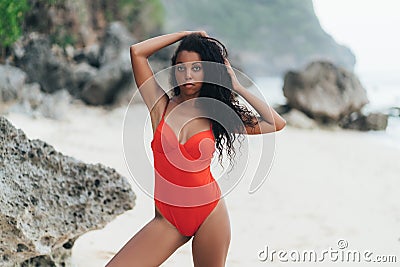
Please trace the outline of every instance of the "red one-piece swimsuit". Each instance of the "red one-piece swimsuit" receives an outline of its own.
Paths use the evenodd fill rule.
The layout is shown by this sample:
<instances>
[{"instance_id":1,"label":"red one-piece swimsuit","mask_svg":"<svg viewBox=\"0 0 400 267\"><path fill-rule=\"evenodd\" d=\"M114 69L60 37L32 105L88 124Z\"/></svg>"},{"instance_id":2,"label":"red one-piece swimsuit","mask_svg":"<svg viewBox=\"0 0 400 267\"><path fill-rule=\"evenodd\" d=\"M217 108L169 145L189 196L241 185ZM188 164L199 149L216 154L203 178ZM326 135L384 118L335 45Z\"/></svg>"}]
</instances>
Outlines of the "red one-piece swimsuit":
<instances>
[{"instance_id":1,"label":"red one-piece swimsuit","mask_svg":"<svg viewBox=\"0 0 400 267\"><path fill-rule=\"evenodd\" d=\"M199 132L192 136L183 144L180 143L174 132L164 120L165 109L160 122L155 131L151 146L153 153L155 174L154 193L154 198L155 204L160 213L184 236L193 236L200 226L217 205L221 195L220 189L210 170L210 166L215 148L215 139L212 130L212 123L210 129Z\"/></svg>"}]
</instances>

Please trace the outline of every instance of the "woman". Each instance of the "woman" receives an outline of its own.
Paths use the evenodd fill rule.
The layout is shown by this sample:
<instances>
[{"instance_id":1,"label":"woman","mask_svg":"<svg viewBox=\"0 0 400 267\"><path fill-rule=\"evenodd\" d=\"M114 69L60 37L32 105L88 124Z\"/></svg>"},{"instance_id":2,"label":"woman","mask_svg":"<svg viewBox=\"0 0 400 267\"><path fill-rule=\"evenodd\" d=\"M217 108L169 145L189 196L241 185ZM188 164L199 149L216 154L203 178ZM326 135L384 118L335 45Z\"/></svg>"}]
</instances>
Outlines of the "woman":
<instances>
[{"instance_id":1,"label":"woman","mask_svg":"<svg viewBox=\"0 0 400 267\"><path fill-rule=\"evenodd\" d=\"M225 47L217 40L208 36L205 31L184 31L158 36L130 46L131 61L136 84L150 113L154 137L151 143L154 157L155 177L154 199L155 203L155 217L140 230L113 258L106 266L159 266L177 249L192 238L192 250L194 266L225 266L231 236L228 212L220 190L210 171L210 164L215 148L219 150L219 158L221 162L224 145L231 162L235 153L233 143L236 134L262 134L281 130L286 125L285 120L264 102L248 92L239 82L229 63ZM173 97L169 97L157 82L148 63L148 58L157 51L182 39L172 58L171 81L173 88ZM261 116L257 117L244 106L239 105L233 92L241 95ZM217 100L231 111L219 116L222 112L218 105L210 104L198 105L200 99ZM239 124L235 118L240 118Z\"/></svg>"}]
</instances>

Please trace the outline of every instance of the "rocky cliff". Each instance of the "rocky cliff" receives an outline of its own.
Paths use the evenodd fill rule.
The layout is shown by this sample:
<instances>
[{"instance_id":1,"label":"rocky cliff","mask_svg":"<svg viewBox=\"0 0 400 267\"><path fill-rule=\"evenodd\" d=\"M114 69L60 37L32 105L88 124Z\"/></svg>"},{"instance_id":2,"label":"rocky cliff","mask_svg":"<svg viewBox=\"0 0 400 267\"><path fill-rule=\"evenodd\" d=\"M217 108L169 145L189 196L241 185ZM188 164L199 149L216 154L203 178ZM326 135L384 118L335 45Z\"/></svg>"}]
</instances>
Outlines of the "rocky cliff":
<instances>
[{"instance_id":1,"label":"rocky cliff","mask_svg":"<svg viewBox=\"0 0 400 267\"><path fill-rule=\"evenodd\" d=\"M255 0L251 1L229 0L210 1L206 0L189 0L185 1L169 0L162 0L166 10L165 31L173 31L185 29L204 29L211 35L216 37L225 43L230 51L234 54L239 54L241 63L248 74L267 76L272 75L282 75L285 71L304 67L308 62L318 59L329 60L341 67L352 70L355 64L355 57L349 48L336 43L334 39L322 29L314 11L312 0L299 1L295 0Z\"/></svg>"},{"instance_id":2,"label":"rocky cliff","mask_svg":"<svg viewBox=\"0 0 400 267\"><path fill-rule=\"evenodd\" d=\"M92 45L100 41L103 36L108 23L118 20L124 22L127 26L131 33L140 38L145 38L160 33L164 17L164 10L159 0L144 1L138 0L32 0L28 0L29 10L25 15L23 30L25 33L30 32L36 32L49 35L52 42L64 47L69 44L78 47L83 47Z\"/></svg>"}]
</instances>

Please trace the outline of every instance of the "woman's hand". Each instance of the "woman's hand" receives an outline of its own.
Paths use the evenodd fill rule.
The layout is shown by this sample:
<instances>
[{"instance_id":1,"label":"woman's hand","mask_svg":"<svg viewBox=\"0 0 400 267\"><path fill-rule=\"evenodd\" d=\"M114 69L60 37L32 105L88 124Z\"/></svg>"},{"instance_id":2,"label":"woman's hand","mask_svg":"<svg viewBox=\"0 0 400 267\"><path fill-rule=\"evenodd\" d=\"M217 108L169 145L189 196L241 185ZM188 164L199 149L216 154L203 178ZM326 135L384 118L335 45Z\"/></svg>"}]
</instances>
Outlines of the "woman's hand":
<instances>
[{"instance_id":1,"label":"woman's hand","mask_svg":"<svg viewBox=\"0 0 400 267\"><path fill-rule=\"evenodd\" d=\"M188 35L194 33L200 34L201 36L205 37L209 37L207 33L205 32L207 31L185 31L185 34Z\"/></svg>"},{"instance_id":2,"label":"woman's hand","mask_svg":"<svg viewBox=\"0 0 400 267\"><path fill-rule=\"evenodd\" d=\"M231 77L233 87L232 89L237 92L238 90L242 88L242 87L236 76L232 67L228 59L226 57L225 59L225 63L228 72Z\"/></svg>"}]
</instances>

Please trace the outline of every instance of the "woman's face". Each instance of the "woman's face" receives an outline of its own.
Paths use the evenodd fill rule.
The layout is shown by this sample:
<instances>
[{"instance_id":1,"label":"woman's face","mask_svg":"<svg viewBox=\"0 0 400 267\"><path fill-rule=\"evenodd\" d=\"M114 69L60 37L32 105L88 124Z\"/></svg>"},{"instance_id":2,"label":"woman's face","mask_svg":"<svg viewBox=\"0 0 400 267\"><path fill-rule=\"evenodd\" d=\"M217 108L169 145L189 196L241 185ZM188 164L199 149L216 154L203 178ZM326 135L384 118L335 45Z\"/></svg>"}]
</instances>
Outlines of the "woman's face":
<instances>
[{"instance_id":1,"label":"woman's face","mask_svg":"<svg viewBox=\"0 0 400 267\"><path fill-rule=\"evenodd\" d=\"M196 52L183 50L183 51L179 52L176 59L175 72L175 77L180 89L182 94L189 95L198 95L202 86L202 82L204 77L204 73L200 55Z\"/></svg>"}]
</instances>

